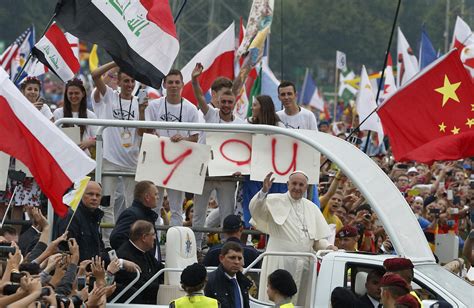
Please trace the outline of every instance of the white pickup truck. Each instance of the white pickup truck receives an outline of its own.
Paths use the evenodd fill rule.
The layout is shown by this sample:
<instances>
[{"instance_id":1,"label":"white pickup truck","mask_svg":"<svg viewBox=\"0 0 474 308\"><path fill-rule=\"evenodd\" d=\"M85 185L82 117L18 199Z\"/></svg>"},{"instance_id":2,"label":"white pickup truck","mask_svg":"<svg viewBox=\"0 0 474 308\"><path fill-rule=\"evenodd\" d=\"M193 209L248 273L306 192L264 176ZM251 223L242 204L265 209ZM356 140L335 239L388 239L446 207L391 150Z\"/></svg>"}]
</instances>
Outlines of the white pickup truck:
<instances>
[{"instance_id":1,"label":"white pickup truck","mask_svg":"<svg viewBox=\"0 0 474 308\"><path fill-rule=\"evenodd\" d=\"M301 140L323 154L339 166L345 175L350 178L377 214L392 242L394 248L398 255L411 259L415 266L414 289L421 288L431 301L424 302L424 306L429 306L434 300L442 300L457 308L474 308L474 286L444 269L437 264L417 220L406 201L392 182L382 170L366 155L351 144L334 136L313 131L291 130L278 127L259 125L238 125L183 123L155 123L140 121L81 120L81 124L114 126L153 127L187 130L207 130L227 132L244 132L286 135ZM382 255L370 255L358 253L333 252L324 254L318 252L318 256L312 254L308 256L316 262L320 260L319 271L308 284L313 285L313 291L312 303L307 303L306 307L329 307L331 291L338 286L349 287L357 293L363 293L365 274L372 269L382 266L384 260L392 256ZM271 307L271 304L264 304L252 299L250 307ZM131 307L131 304L121 304L109 303L106 307ZM167 307L167 305L133 305L133 307ZM349 278L348 272L352 273Z\"/></svg>"}]
</instances>

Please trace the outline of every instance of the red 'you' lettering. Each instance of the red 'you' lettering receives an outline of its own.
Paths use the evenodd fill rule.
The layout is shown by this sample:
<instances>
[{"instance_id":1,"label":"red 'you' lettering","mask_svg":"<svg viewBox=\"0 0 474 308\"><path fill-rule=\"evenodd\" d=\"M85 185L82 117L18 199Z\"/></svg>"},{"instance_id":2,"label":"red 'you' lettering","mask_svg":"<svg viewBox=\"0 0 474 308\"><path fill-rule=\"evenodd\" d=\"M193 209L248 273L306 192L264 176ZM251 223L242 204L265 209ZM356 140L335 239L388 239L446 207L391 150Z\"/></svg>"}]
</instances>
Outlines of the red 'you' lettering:
<instances>
[{"instance_id":1,"label":"red 'you' lettering","mask_svg":"<svg viewBox=\"0 0 474 308\"><path fill-rule=\"evenodd\" d=\"M171 171L163 181L163 185L167 185L167 184L178 167L184 160L187 156L191 155L192 151L192 149L188 149L180 155L173 160L168 160L165 156L165 142L161 140L161 157L164 163L168 165L174 165Z\"/></svg>"},{"instance_id":2,"label":"red 'you' lettering","mask_svg":"<svg viewBox=\"0 0 474 308\"><path fill-rule=\"evenodd\" d=\"M227 160L231 162L236 164L238 166L249 164L251 161L251 152L252 150L250 145L246 142L241 140L235 139L229 139L222 143L219 149L220 152L223 157ZM236 160L232 159L224 153L224 147L231 143L237 143L242 144L248 149L249 153L250 154L248 159L246 160Z\"/></svg>"},{"instance_id":3,"label":"red 'you' lettering","mask_svg":"<svg viewBox=\"0 0 474 308\"><path fill-rule=\"evenodd\" d=\"M275 172L277 174L281 176L288 174L291 171L295 171L296 169L297 153L298 145L297 143L293 143L293 154L291 162L287 170L285 171L279 171L276 165L276 160L275 162L276 154L276 145L277 141L275 137L272 140L272 165Z\"/></svg>"}]
</instances>

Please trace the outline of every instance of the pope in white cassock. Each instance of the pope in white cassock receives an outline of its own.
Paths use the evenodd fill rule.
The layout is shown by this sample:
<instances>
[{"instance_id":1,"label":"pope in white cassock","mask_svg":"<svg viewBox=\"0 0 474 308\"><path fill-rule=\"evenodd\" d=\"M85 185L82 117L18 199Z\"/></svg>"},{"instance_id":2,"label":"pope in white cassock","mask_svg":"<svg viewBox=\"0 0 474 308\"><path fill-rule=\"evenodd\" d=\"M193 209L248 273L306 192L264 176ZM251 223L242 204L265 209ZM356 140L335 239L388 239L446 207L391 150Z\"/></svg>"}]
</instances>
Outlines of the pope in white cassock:
<instances>
[{"instance_id":1,"label":"pope in white cassock","mask_svg":"<svg viewBox=\"0 0 474 308\"><path fill-rule=\"evenodd\" d=\"M270 235L266 250L268 252L313 252L320 249L338 250L325 239L330 235L330 230L320 210L314 203L303 197L308 186L306 173L299 171L295 171L289 176L288 185L288 192L283 194L267 194L274 180L272 173L268 174L264 180L262 189L253 198L250 203L250 210L252 217L250 223L259 230ZM306 307L305 303L309 303L311 276L315 266L308 257L274 256L268 256L263 259L262 270L260 275L259 300L269 301L266 293L267 279L268 275L277 269L285 269L291 273L298 288L298 292L293 298L293 304Z\"/></svg>"}]
</instances>

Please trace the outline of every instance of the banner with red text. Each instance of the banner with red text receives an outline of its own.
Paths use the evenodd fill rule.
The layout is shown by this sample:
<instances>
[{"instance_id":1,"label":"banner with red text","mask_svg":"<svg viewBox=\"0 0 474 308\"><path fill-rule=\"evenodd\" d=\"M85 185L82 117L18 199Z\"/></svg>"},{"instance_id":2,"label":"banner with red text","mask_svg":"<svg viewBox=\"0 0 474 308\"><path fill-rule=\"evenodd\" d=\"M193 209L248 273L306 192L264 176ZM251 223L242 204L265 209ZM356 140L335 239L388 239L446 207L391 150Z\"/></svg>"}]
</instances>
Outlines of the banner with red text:
<instances>
[{"instance_id":1,"label":"banner with red text","mask_svg":"<svg viewBox=\"0 0 474 308\"><path fill-rule=\"evenodd\" d=\"M201 194L203 189L206 172L210 157L210 146L186 141L172 142L166 137L160 137L150 134L144 134L140 151L135 179L137 181L148 180L152 181L158 186L197 194Z\"/></svg>"},{"instance_id":2,"label":"banner with red text","mask_svg":"<svg viewBox=\"0 0 474 308\"><path fill-rule=\"evenodd\" d=\"M279 135L254 135L252 142L251 177L251 180L262 181L271 170L276 183L286 183L290 174L297 170L303 171L308 175L308 184L313 184L318 183L320 163L320 153L316 151L308 145L302 142L287 136ZM314 131L305 131L305 134L318 133Z\"/></svg>"},{"instance_id":3,"label":"banner with red text","mask_svg":"<svg viewBox=\"0 0 474 308\"><path fill-rule=\"evenodd\" d=\"M227 176L239 172L243 175L250 175L252 150L252 134L248 133L222 133L206 132L206 143L211 146L211 159L209 163L209 176Z\"/></svg>"}]
</instances>

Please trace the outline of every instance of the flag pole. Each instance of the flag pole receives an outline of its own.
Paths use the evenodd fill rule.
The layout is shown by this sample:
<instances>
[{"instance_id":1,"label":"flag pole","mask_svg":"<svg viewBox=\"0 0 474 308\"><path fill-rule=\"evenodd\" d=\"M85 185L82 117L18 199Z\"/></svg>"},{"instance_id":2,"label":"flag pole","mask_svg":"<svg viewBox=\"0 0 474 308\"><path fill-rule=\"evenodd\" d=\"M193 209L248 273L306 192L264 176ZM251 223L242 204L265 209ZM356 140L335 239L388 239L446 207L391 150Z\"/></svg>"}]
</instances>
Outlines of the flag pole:
<instances>
[{"instance_id":1,"label":"flag pole","mask_svg":"<svg viewBox=\"0 0 474 308\"><path fill-rule=\"evenodd\" d=\"M69 227L70 227L70 225L74 217L77 210L77 207L76 210L74 210L72 215L70 219L64 232L67 232Z\"/></svg>"},{"instance_id":2,"label":"flag pole","mask_svg":"<svg viewBox=\"0 0 474 308\"><path fill-rule=\"evenodd\" d=\"M339 77L338 70L339 72L337 61L336 59L335 79L334 94L334 106L333 110L334 114L333 121L333 125L336 121L336 118L338 94L338 81Z\"/></svg>"},{"instance_id":3,"label":"flag pole","mask_svg":"<svg viewBox=\"0 0 474 308\"><path fill-rule=\"evenodd\" d=\"M11 206L11 205L16 193L19 186L20 185L16 185L11 198L10 199L9 203L6 210L0 225L0 228L2 228L4 224L6 217Z\"/></svg>"},{"instance_id":4,"label":"flag pole","mask_svg":"<svg viewBox=\"0 0 474 308\"><path fill-rule=\"evenodd\" d=\"M401 0L398 1L396 12L395 15L393 22L391 33L386 51L383 66L381 73L380 81L378 85L378 87L377 94L375 99L377 105L382 87L382 81L384 78L385 70L387 65L389 53L391 46L398 17L401 4ZM346 138L345 140L348 140L355 132L359 131L360 126L374 113L378 110L378 105L368 116L361 121L360 121L358 126L352 130L350 134ZM364 149L364 153L366 152L368 145L368 144L370 137L370 132L369 130L367 137L366 141L367 141L365 146Z\"/></svg>"},{"instance_id":5,"label":"flag pole","mask_svg":"<svg viewBox=\"0 0 474 308\"><path fill-rule=\"evenodd\" d=\"M174 19L174 23L175 25L180 16L184 7L187 3L187 0L184 0L183 3L178 11L178 12Z\"/></svg>"},{"instance_id":6,"label":"flag pole","mask_svg":"<svg viewBox=\"0 0 474 308\"><path fill-rule=\"evenodd\" d=\"M32 54L31 49L25 62L20 71L16 76L13 82L15 85L19 79L24 71L27 65L31 59L32 58ZM40 38L44 36L47 31L54 21L54 19L56 16L56 12L54 12L52 16L48 22Z\"/></svg>"}]
</instances>

